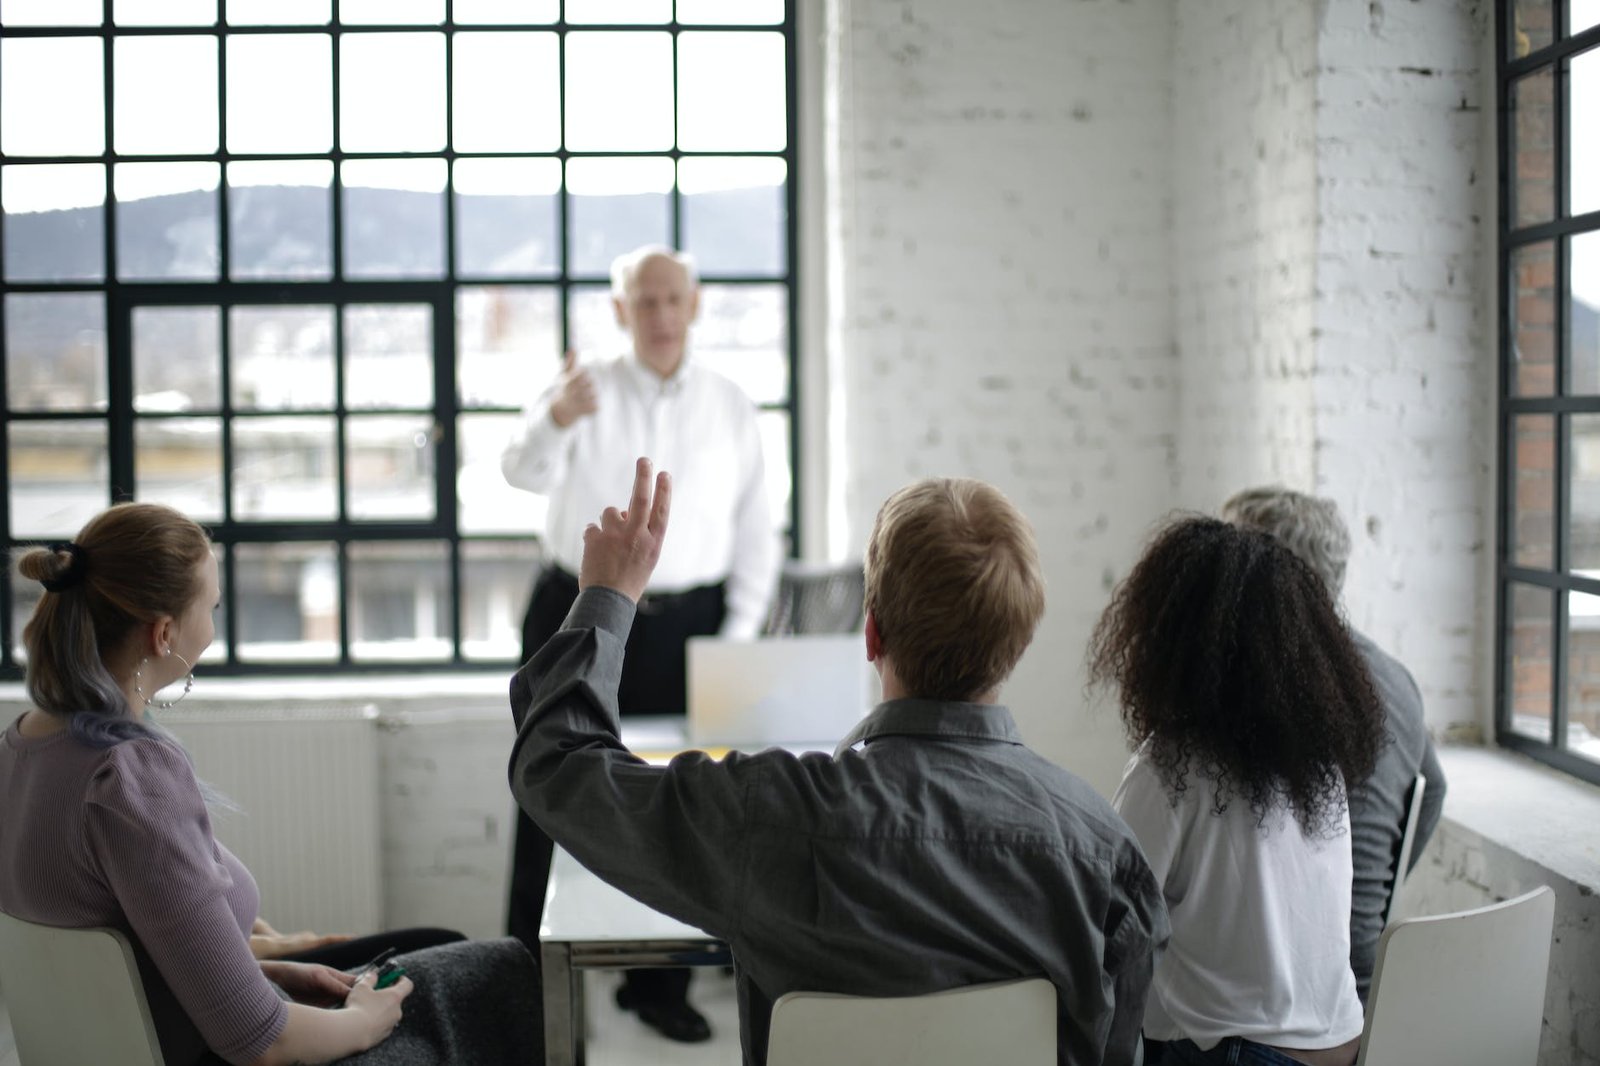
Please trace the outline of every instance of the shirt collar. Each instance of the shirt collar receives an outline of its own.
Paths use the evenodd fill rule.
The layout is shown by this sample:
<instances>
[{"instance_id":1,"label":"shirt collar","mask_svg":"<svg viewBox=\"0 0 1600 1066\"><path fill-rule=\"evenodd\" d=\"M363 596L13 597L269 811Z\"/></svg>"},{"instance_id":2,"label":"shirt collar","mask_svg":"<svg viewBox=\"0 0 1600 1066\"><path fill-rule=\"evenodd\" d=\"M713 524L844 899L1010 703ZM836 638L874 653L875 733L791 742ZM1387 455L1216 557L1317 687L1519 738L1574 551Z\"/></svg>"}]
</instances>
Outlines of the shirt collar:
<instances>
[{"instance_id":1,"label":"shirt collar","mask_svg":"<svg viewBox=\"0 0 1600 1066\"><path fill-rule=\"evenodd\" d=\"M663 379L651 368L643 363L636 353L630 352L623 362L636 386L647 395L670 395L678 393L684 388L691 373L692 363L691 354L687 349L677 368L671 376Z\"/></svg>"},{"instance_id":2,"label":"shirt collar","mask_svg":"<svg viewBox=\"0 0 1600 1066\"><path fill-rule=\"evenodd\" d=\"M868 743L883 736L907 736L997 742L1022 745L1022 738L1008 709L1001 705L945 701L915 698L902 698L881 703L858 724L836 749L836 756L859 743Z\"/></svg>"}]
</instances>

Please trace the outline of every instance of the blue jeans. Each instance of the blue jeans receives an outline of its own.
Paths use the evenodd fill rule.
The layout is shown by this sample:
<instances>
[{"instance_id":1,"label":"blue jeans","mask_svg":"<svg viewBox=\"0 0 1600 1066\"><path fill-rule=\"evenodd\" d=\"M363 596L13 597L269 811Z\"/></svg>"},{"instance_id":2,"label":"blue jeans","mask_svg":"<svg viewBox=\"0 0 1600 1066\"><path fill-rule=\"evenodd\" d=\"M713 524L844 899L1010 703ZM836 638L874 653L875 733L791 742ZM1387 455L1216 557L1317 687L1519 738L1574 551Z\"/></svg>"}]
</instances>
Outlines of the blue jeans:
<instances>
[{"instance_id":1,"label":"blue jeans","mask_svg":"<svg viewBox=\"0 0 1600 1066\"><path fill-rule=\"evenodd\" d=\"M1192 1041L1185 1039L1167 1042L1145 1040L1145 1066L1304 1066L1300 1062L1271 1047L1239 1037L1227 1037L1209 1050L1201 1050Z\"/></svg>"}]
</instances>

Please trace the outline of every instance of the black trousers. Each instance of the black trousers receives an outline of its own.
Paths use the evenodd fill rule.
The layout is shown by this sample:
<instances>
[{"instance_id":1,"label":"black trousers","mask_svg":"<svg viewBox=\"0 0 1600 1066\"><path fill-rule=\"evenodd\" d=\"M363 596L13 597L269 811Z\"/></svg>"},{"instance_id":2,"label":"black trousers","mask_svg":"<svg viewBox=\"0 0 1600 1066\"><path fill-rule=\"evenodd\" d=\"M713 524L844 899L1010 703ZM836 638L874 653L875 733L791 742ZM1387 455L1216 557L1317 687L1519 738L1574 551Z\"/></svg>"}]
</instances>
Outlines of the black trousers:
<instances>
[{"instance_id":1,"label":"black trousers","mask_svg":"<svg viewBox=\"0 0 1600 1066\"><path fill-rule=\"evenodd\" d=\"M668 596L646 596L640 603L626 646L618 697L621 715L687 713L685 641L690 637L718 633L726 613L725 585L715 584ZM507 933L523 941L535 958L539 957L538 931L552 854L552 840L520 809L515 830L507 925ZM579 591L576 577L553 565L545 570L536 583L523 624L522 649L524 663L559 630ZM689 979L687 968L624 971L632 998L667 1002L684 999Z\"/></svg>"}]
</instances>

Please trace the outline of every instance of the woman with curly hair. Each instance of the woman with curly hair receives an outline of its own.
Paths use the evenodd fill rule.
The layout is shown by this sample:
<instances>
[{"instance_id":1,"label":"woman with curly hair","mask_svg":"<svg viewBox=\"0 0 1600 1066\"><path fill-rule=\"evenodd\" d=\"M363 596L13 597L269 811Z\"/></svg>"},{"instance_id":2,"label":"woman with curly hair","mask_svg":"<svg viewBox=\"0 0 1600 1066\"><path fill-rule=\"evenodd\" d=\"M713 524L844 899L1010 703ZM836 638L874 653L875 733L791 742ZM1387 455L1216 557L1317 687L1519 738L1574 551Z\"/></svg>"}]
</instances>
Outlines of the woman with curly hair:
<instances>
[{"instance_id":1,"label":"woman with curly hair","mask_svg":"<svg viewBox=\"0 0 1600 1066\"><path fill-rule=\"evenodd\" d=\"M1348 958L1352 856L1345 788L1369 775L1383 736L1382 710L1367 670L1320 578L1271 536L1202 517L1186 517L1159 532L1096 625L1089 651L1091 683L1116 687L1127 734L1135 750L1113 802L1139 839L1169 905L1173 935L1155 975L1145 1021L1148 1064L1210 1063L1347 1065L1354 1062L1364 1019Z\"/></svg>"}]
</instances>

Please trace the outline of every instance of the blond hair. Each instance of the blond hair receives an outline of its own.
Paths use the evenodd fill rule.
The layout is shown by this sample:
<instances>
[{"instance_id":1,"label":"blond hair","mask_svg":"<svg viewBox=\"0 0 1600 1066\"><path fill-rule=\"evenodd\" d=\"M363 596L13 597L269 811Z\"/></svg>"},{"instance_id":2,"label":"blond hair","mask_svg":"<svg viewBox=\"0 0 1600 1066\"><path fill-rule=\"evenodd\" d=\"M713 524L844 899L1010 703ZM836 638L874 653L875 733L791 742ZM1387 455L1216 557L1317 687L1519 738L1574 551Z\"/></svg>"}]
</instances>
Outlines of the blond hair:
<instances>
[{"instance_id":1,"label":"blond hair","mask_svg":"<svg viewBox=\"0 0 1600 1066\"><path fill-rule=\"evenodd\" d=\"M179 617L203 591L199 565L211 551L206 533L197 523L172 508L150 503L124 503L112 507L91 519L70 544L35 549L24 555L17 566L21 576L48 584L22 634L27 653L26 690L35 706L56 715L73 715L83 711L119 719L130 714L126 699L109 670L105 658L121 649L138 625L166 616Z\"/></svg>"},{"instance_id":2,"label":"blond hair","mask_svg":"<svg viewBox=\"0 0 1600 1066\"><path fill-rule=\"evenodd\" d=\"M898 490L880 507L865 558L866 609L872 616L883 649L909 696L946 700L971 700L992 691L1008 677L1031 640L1044 609L1044 585L1035 539L1026 519L999 490L973 479L927 479Z\"/></svg>"}]
</instances>

